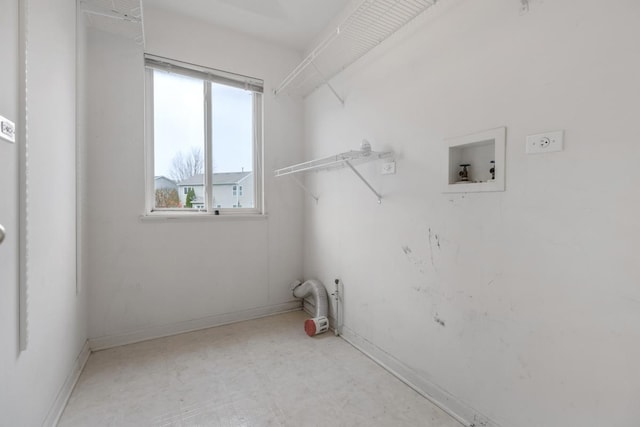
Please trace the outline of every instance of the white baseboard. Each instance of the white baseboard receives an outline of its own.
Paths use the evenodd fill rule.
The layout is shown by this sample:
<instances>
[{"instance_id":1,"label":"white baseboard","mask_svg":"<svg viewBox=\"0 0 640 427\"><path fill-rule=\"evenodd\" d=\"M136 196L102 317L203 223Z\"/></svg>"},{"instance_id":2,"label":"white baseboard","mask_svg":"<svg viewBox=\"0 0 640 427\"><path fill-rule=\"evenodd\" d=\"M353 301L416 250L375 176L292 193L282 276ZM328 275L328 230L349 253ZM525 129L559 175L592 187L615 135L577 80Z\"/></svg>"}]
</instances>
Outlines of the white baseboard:
<instances>
[{"instance_id":1,"label":"white baseboard","mask_svg":"<svg viewBox=\"0 0 640 427\"><path fill-rule=\"evenodd\" d=\"M465 426L472 427L501 427L496 422L481 414L468 405L449 393L402 362L345 326L341 326L341 337L393 375L440 408Z\"/></svg>"},{"instance_id":2,"label":"white baseboard","mask_svg":"<svg viewBox=\"0 0 640 427\"><path fill-rule=\"evenodd\" d=\"M143 341L179 334L237 322L255 319L286 312L300 310L302 304L300 300L296 300L271 306L266 306L242 311L217 315L171 324L156 326L133 332L123 334L106 336L89 339L89 346L91 351L95 351Z\"/></svg>"},{"instance_id":3,"label":"white baseboard","mask_svg":"<svg viewBox=\"0 0 640 427\"><path fill-rule=\"evenodd\" d=\"M291 302L232 313L217 315L168 325L164 325L130 333L91 339L86 341L63 385L60 389L42 425L52 427L56 426L65 408L69 398L92 351L203 329L302 309L301 301L297 300ZM467 427L501 427L496 421L491 420L440 387L402 362L359 335L346 326L342 326L341 337L393 375Z\"/></svg>"},{"instance_id":4,"label":"white baseboard","mask_svg":"<svg viewBox=\"0 0 640 427\"><path fill-rule=\"evenodd\" d=\"M48 427L52 427L56 426L65 408L73 390L88 359L91 352L88 341L86 341L82 349L76 359L72 368L49 410L47 415L42 425Z\"/></svg>"}]
</instances>

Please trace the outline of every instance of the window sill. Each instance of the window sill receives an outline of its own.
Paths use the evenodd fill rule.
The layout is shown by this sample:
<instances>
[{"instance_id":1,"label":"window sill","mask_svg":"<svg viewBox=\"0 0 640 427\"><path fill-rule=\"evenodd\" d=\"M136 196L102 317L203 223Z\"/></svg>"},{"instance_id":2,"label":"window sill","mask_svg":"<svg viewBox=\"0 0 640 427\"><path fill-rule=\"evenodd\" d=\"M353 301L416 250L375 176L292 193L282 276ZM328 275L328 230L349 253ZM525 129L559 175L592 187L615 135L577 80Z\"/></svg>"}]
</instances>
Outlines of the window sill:
<instances>
[{"instance_id":1,"label":"window sill","mask_svg":"<svg viewBox=\"0 0 640 427\"><path fill-rule=\"evenodd\" d=\"M268 218L266 214L254 213L246 213L230 214L216 215L211 213L199 212L180 213L158 212L142 214L139 218L141 222L178 222L201 221L220 221L224 222L229 221L258 221L265 220Z\"/></svg>"}]
</instances>

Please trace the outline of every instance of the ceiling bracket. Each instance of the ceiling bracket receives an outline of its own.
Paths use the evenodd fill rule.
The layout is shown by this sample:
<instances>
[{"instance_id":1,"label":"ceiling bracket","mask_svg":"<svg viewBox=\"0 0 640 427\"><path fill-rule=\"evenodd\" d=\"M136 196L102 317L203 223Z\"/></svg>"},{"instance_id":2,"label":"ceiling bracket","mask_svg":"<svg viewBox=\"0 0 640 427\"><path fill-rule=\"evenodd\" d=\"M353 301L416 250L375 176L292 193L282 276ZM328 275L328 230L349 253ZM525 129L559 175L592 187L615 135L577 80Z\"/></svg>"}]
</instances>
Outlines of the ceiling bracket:
<instances>
[{"instance_id":1,"label":"ceiling bracket","mask_svg":"<svg viewBox=\"0 0 640 427\"><path fill-rule=\"evenodd\" d=\"M108 8L94 2L87 0L81 0L80 3L83 7L83 11L88 14L101 16L114 19L136 23L142 23L141 14L141 9L139 7L128 12L118 10L115 8Z\"/></svg>"}]
</instances>

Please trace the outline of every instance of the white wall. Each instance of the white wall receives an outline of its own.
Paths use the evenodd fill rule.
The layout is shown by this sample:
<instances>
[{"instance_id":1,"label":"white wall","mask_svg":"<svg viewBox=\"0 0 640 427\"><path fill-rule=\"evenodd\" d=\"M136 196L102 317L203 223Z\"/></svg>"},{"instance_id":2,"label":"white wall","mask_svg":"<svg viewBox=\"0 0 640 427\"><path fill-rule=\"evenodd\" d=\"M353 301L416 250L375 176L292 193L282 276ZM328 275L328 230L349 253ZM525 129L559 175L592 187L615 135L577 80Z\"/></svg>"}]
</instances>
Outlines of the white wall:
<instances>
[{"instance_id":1,"label":"white wall","mask_svg":"<svg viewBox=\"0 0 640 427\"><path fill-rule=\"evenodd\" d=\"M313 158L355 148L364 137L376 148L396 151L398 174L382 177L374 164L360 169L385 194L382 204L347 170L319 174L308 182L321 195L319 205L307 200L305 235L305 277L317 277L326 283L343 278L346 332L373 344L380 353L406 367L415 381L436 384L469 408L503 426L633 426L638 424L640 337L640 221L638 118L640 114L640 5L630 0L598 1L532 0L530 12L521 16L519 0L451 0L441 3L391 41L335 79L334 85L347 99L343 108L324 87L306 99L305 122L306 157ZM441 194L444 139L500 126L507 126L506 191L501 193ZM525 155L525 135L564 128L566 149L555 154Z\"/></svg>"},{"instance_id":2,"label":"white wall","mask_svg":"<svg viewBox=\"0 0 640 427\"><path fill-rule=\"evenodd\" d=\"M166 221L140 221L140 215L144 213L143 68L142 48L128 39L89 29L87 65L89 98L86 189L87 237L86 272L90 286L90 335L98 345L106 345L150 336L280 308L293 300L288 284L302 275L302 198L292 182L273 180L272 169L301 159L302 117L300 100L273 97L272 90L301 57L298 53L154 9L145 7L146 49L149 53L260 78L265 80L264 110L265 182L267 219L232 220L219 217L208 220Z\"/></svg>"},{"instance_id":3,"label":"white wall","mask_svg":"<svg viewBox=\"0 0 640 427\"><path fill-rule=\"evenodd\" d=\"M17 325L17 284L2 283L1 310L9 323L3 322L0 330L2 383L0 387L0 426L37 426L53 422L62 402L58 394L73 371L75 362L86 339L86 317L84 295L76 296L76 258L75 135L76 69L75 0L52 2L41 0L29 0L28 5L27 101L28 117L29 168L28 265L29 276L28 319L29 340L27 351L18 352ZM18 2L4 2L2 12L11 13Z\"/></svg>"},{"instance_id":4,"label":"white wall","mask_svg":"<svg viewBox=\"0 0 640 427\"><path fill-rule=\"evenodd\" d=\"M4 240L0 246L0 339L3 344L0 348L0 414L5 412L9 404L10 395L13 391L6 383L15 388L17 379L11 370L17 363L16 358L19 348L18 288L19 274L19 231L18 182L18 145L8 143L0 138L0 195L4 201L0 205L0 223L6 232ZM0 69L0 115L18 124L18 74L18 21L18 0L0 0L0 49L4 54L6 59ZM8 422L0 415L0 426Z\"/></svg>"}]
</instances>

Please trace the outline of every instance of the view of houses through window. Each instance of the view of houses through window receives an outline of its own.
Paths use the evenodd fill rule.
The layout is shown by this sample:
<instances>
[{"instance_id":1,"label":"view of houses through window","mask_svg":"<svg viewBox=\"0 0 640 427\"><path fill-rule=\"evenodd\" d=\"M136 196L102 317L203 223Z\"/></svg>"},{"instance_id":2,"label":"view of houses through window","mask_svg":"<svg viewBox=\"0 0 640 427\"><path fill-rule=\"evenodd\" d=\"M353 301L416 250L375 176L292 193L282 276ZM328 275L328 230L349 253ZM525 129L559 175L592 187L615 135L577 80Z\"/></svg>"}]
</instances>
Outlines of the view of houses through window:
<instances>
[{"instance_id":1,"label":"view of houses through window","mask_svg":"<svg viewBox=\"0 0 640 427\"><path fill-rule=\"evenodd\" d=\"M204 177L201 172L181 181L175 181L169 177L161 176L155 176L155 204L157 208L183 208L204 209ZM253 207L253 185L252 172L231 172L213 173L212 180L214 199L213 208L234 208Z\"/></svg>"},{"instance_id":2,"label":"view of houses through window","mask_svg":"<svg viewBox=\"0 0 640 427\"><path fill-rule=\"evenodd\" d=\"M183 73L149 67L147 76L152 82L151 104L153 125L154 210L171 209L211 210L233 208L256 208L256 179L254 175L256 126L254 118L257 93L251 90L195 77L187 72ZM207 196L206 181L211 184L211 193Z\"/></svg>"}]
</instances>

